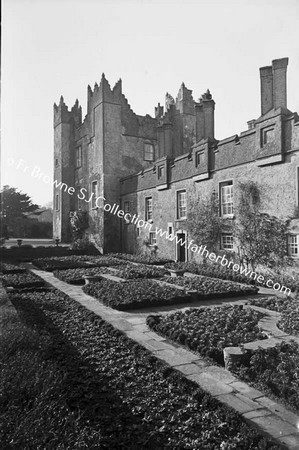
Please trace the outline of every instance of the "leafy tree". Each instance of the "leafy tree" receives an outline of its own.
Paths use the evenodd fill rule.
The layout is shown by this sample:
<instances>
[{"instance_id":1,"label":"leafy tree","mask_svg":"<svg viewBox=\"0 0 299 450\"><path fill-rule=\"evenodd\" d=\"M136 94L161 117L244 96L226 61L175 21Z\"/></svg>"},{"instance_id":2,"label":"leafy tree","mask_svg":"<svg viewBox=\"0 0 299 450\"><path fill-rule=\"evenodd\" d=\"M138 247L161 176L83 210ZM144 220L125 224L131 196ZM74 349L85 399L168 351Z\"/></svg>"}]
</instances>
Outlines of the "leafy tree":
<instances>
[{"instance_id":1,"label":"leafy tree","mask_svg":"<svg viewBox=\"0 0 299 450\"><path fill-rule=\"evenodd\" d=\"M1 231L2 235L7 234L12 234L19 237L23 234L24 224L24 220L26 220L26 215L33 212L38 209L38 205L34 204L29 196L17 190L16 188L5 185L0 193L1 211Z\"/></svg>"},{"instance_id":2,"label":"leafy tree","mask_svg":"<svg viewBox=\"0 0 299 450\"><path fill-rule=\"evenodd\" d=\"M209 251L215 250L215 246L219 241L221 232L223 225L223 219L219 215L219 205L218 198L215 192L213 192L205 198L197 198L190 203L190 212L188 212L187 228L197 245L205 245Z\"/></svg>"},{"instance_id":3,"label":"leafy tree","mask_svg":"<svg viewBox=\"0 0 299 450\"><path fill-rule=\"evenodd\" d=\"M262 264L270 267L276 260L283 259L286 255L286 250L285 239L287 227L287 222L263 212L262 211L262 202L260 189L255 182L250 181L248 182L240 182L238 185L239 198L237 203L236 212L237 218L235 230L235 235L238 242L238 251L241 262L249 268L255 271L257 265Z\"/></svg>"}]
</instances>

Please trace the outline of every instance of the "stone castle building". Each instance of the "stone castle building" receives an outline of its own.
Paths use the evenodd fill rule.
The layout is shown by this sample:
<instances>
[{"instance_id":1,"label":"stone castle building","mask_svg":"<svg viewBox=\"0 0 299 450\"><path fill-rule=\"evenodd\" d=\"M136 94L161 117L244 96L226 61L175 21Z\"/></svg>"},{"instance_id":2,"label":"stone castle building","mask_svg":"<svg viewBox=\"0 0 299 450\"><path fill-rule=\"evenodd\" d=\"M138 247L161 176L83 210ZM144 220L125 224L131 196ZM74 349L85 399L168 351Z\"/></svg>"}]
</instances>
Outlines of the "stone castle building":
<instances>
[{"instance_id":1,"label":"stone castle building","mask_svg":"<svg viewBox=\"0 0 299 450\"><path fill-rule=\"evenodd\" d=\"M219 196L219 214L228 221L228 227L214 247L226 251L232 250L235 244L229 223L234 214L234 193L238 187L238 181L252 180L266 187L269 194L265 212L283 218L292 217L288 238L288 248L290 256L299 257L299 229L298 218L299 194L299 116L287 109L287 94L286 79L288 58L273 60L272 65L260 69L261 92L261 116L255 120L250 120L246 131L219 141L214 137L214 117L215 103L209 90L197 101L193 100L192 91L182 84L175 100L171 95L166 94L165 110L159 103L155 110L155 117L136 115L122 92L121 79L112 90L104 74L99 85L95 84L94 91L88 85L87 115L82 122L82 110L77 101L70 111L61 96L59 105L54 104L54 200L54 236L64 241L70 241L69 213L73 211L81 211L88 216L89 227L85 234L104 252L118 251L133 252L144 249L146 245L157 245L159 255L176 260L188 260L191 256L187 244L190 238L187 228L188 208L195 197L203 197L214 190ZM186 241L185 245L179 245L155 234L156 227L167 231ZM114 214L105 207L107 203L123 210L126 216ZM137 221L124 219L135 216L141 220Z\"/></svg>"}]
</instances>

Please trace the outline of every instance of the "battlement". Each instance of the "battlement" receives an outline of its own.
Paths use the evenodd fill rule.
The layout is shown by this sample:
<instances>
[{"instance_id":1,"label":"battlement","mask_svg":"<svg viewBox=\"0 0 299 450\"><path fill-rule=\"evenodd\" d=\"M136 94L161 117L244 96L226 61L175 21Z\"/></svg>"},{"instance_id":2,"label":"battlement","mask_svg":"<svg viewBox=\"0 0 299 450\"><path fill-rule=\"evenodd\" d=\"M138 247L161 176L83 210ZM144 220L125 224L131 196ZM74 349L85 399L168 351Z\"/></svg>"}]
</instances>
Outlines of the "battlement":
<instances>
[{"instance_id":1,"label":"battlement","mask_svg":"<svg viewBox=\"0 0 299 450\"><path fill-rule=\"evenodd\" d=\"M61 95L59 104L54 103L53 110L54 108L54 128L61 123L74 123L75 127L79 127L82 123L82 108L79 104L78 98L74 105L69 112L68 107L65 103L63 97Z\"/></svg>"}]
</instances>

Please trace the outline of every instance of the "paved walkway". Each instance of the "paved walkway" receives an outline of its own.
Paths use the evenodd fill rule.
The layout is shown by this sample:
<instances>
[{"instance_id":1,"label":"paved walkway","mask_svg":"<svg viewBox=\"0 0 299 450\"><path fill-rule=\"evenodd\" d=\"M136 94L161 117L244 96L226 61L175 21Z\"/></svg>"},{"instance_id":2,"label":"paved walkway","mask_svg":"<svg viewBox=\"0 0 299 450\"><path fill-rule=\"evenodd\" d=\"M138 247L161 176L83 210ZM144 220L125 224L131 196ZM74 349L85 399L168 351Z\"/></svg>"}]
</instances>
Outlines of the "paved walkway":
<instances>
[{"instance_id":1,"label":"paved walkway","mask_svg":"<svg viewBox=\"0 0 299 450\"><path fill-rule=\"evenodd\" d=\"M70 285L54 277L52 273L37 269L29 263L26 267L41 277L47 282L98 315L131 338L152 352L154 356L164 361L190 379L197 383L214 397L238 411L247 419L291 450L299 450L299 417L281 405L269 399L261 392L242 382L228 371L223 368L209 364L200 356L177 345L169 342L164 338L149 330L146 324L146 317L152 313L166 314L171 311L197 306L195 303L179 306L161 307L123 312L115 310L105 306L92 297L85 294L80 286ZM214 304L218 305L226 303L244 304L248 297L230 299L198 302L198 306Z\"/></svg>"}]
</instances>

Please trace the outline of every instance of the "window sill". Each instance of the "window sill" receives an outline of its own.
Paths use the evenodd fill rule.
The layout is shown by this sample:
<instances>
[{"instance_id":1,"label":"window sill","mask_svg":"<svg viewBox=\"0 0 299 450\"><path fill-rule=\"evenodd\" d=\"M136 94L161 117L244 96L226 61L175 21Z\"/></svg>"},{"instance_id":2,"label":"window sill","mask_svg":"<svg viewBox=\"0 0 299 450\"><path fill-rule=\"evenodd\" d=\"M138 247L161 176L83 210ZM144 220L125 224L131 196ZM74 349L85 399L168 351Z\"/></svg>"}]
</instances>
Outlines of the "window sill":
<instances>
[{"instance_id":1,"label":"window sill","mask_svg":"<svg viewBox=\"0 0 299 450\"><path fill-rule=\"evenodd\" d=\"M234 219L235 217L235 215L233 214L228 214L227 215L223 215L219 216L222 217L224 219Z\"/></svg>"}]
</instances>

